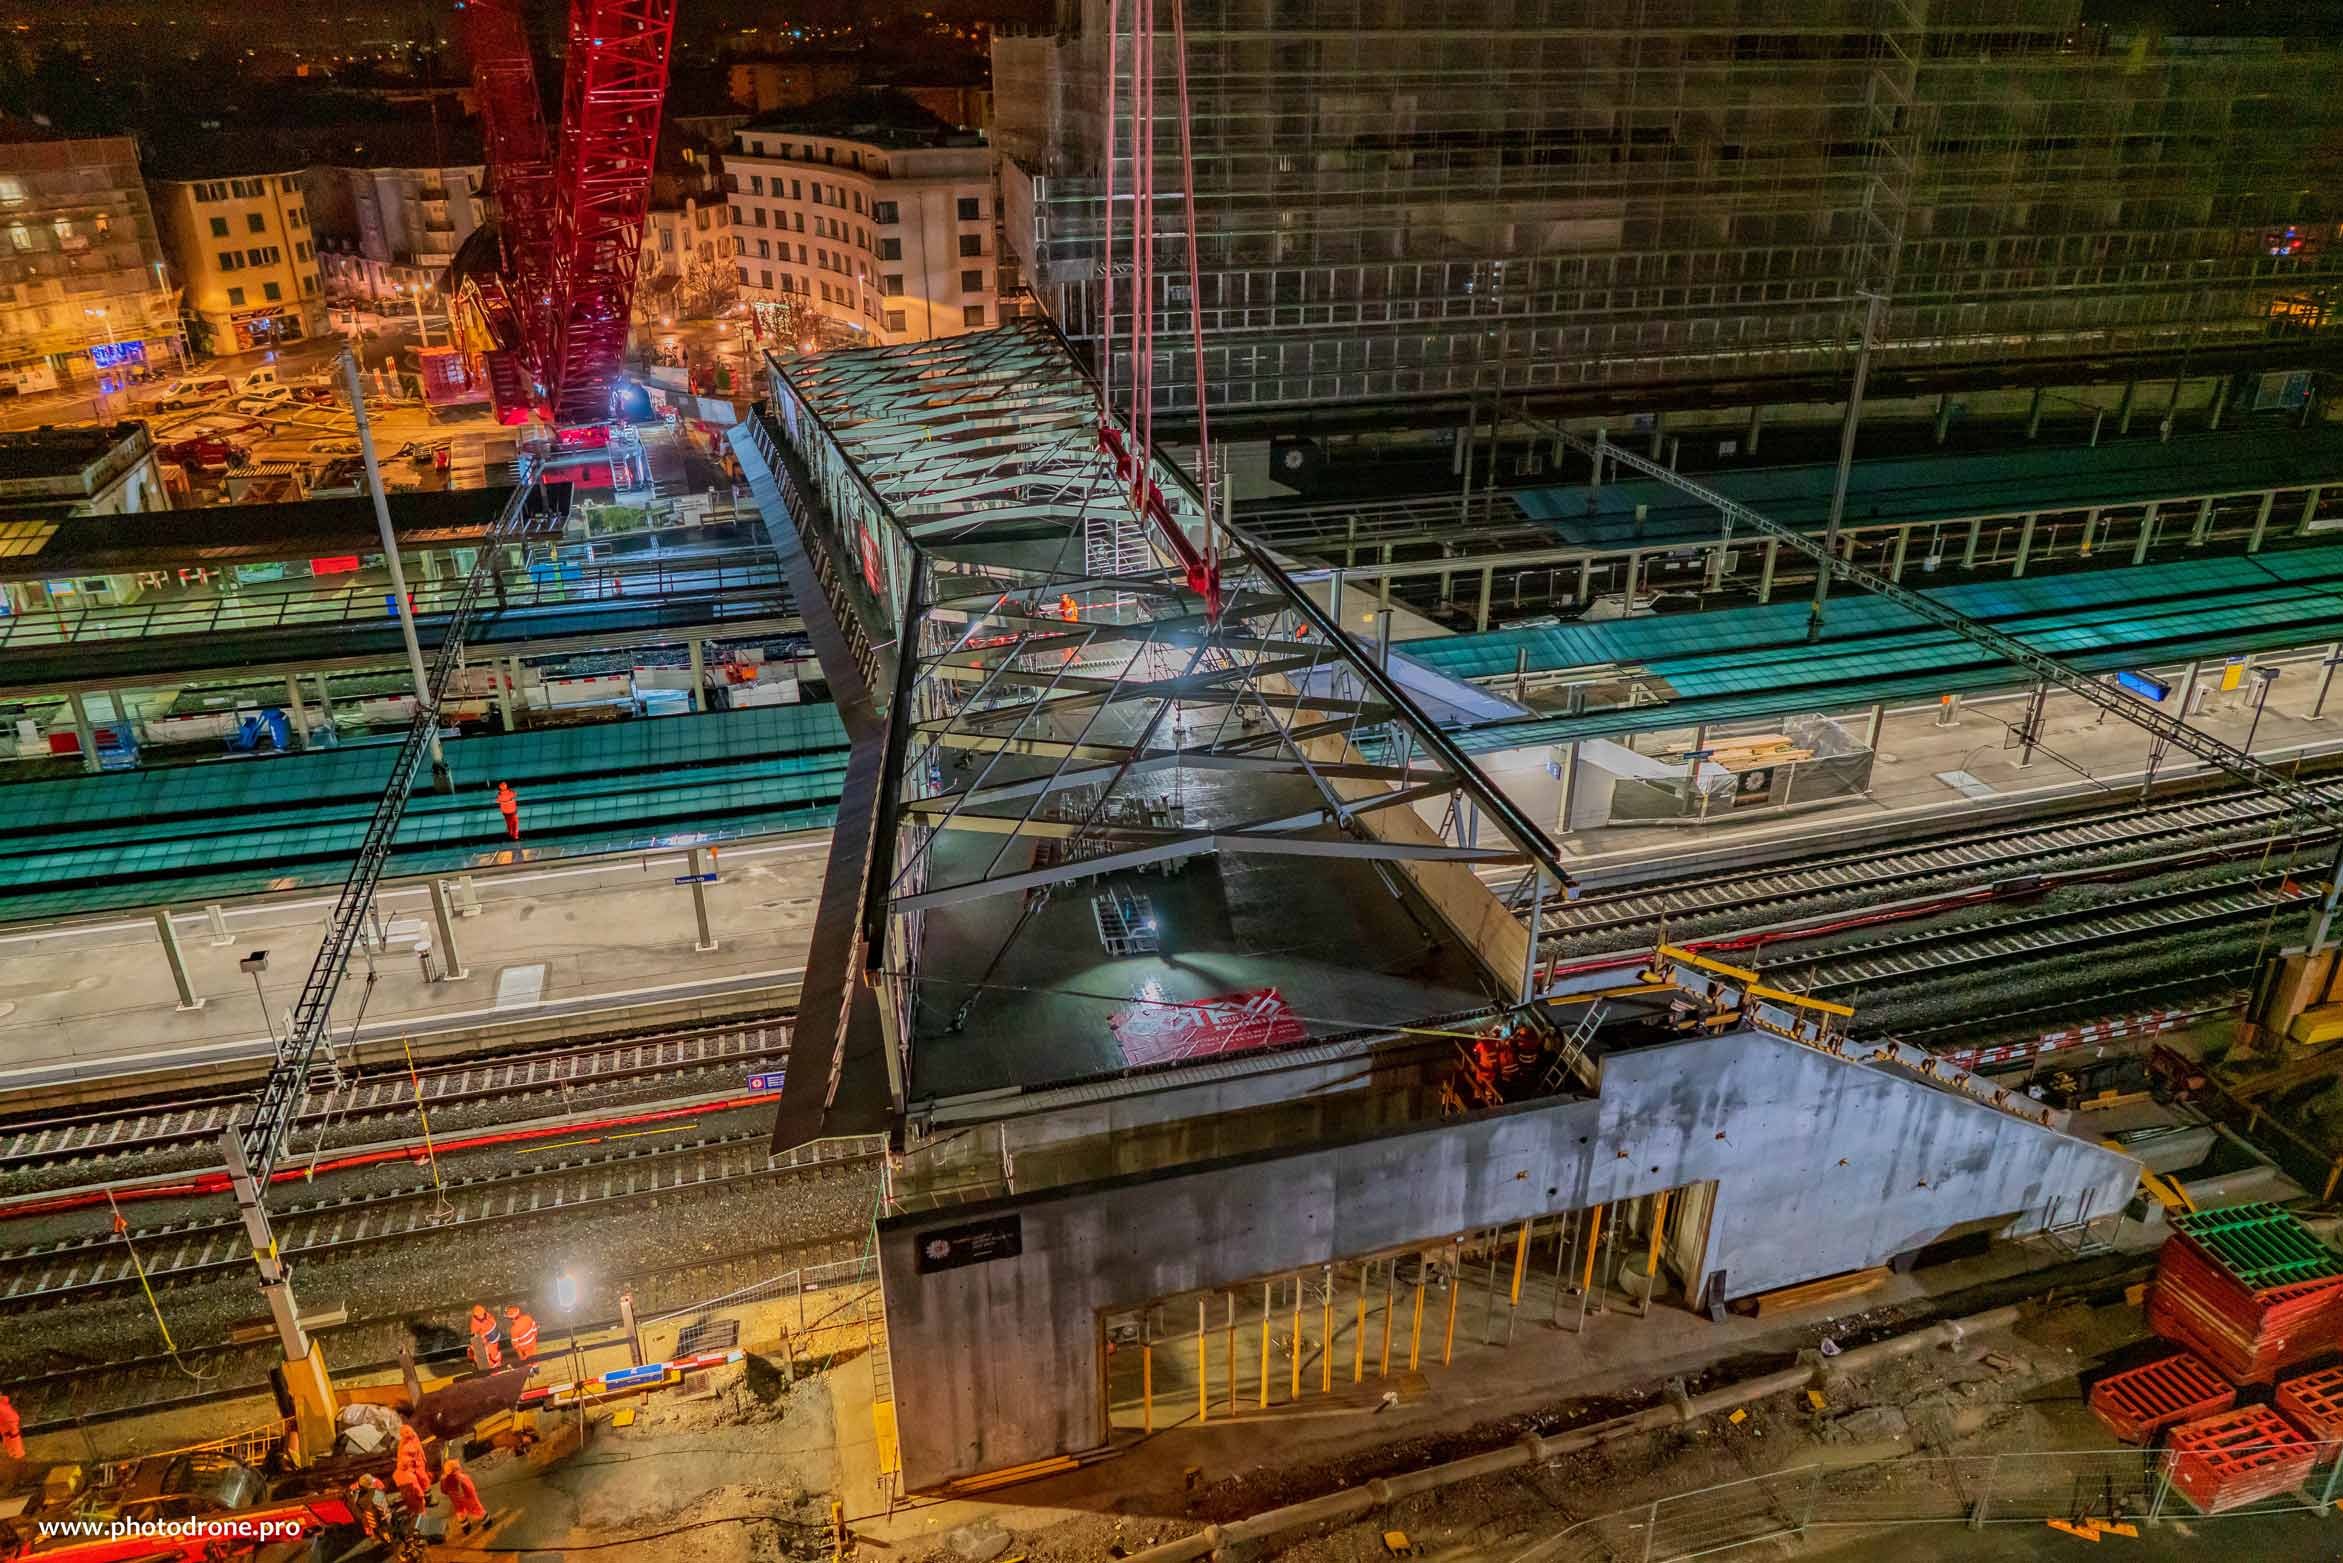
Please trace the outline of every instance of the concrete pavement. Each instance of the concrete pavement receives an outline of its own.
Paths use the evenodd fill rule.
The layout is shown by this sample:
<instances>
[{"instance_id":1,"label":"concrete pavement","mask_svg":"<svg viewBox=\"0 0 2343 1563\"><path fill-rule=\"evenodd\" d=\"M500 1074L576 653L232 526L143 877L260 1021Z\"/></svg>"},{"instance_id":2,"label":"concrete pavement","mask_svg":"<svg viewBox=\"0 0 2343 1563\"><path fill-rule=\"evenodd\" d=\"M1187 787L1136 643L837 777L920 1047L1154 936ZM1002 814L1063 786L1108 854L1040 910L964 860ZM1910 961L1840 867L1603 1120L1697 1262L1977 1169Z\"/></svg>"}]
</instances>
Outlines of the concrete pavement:
<instances>
[{"instance_id":1,"label":"concrete pavement","mask_svg":"<svg viewBox=\"0 0 2343 1563\"><path fill-rule=\"evenodd\" d=\"M689 870L684 855L670 851L475 877L478 913L452 919L455 943L467 972L461 979L426 981L415 943L428 939L440 964L447 950L423 883L395 883L380 896L389 948L354 960L335 1009L336 1035L388 1041L552 1021L579 1032L772 1002L795 985L810 933L829 838L806 834L730 848L717 860L720 878L706 889L713 950L700 950L692 889L673 880ZM0 1094L47 1093L100 1078L190 1081L199 1070L264 1061L321 943L330 895L225 909L225 942L204 909L178 909L171 920L199 1008L182 1008L154 919L135 917L0 936ZM269 954L259 994L238 961L257 949Z\"/></svg>"}]
</instances>

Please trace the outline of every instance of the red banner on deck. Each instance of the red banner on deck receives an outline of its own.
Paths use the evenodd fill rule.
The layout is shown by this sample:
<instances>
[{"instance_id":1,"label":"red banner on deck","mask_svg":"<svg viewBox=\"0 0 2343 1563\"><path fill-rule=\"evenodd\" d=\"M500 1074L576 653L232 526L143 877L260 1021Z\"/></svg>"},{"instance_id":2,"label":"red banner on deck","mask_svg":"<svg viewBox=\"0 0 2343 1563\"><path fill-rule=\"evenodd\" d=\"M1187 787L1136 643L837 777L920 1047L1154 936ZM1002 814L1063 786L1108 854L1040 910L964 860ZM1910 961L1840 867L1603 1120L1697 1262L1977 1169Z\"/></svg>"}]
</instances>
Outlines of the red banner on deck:
<instances>
[{"instance_id":1,"label":"red banner on deck","mask_svg":"<svg viewBox=\"0 0 2343 1563\"><path fill-rule=\"evenodd\" d=\"M1304 1040L1307 1031L1275 988L1267 988L1196 1000L1145 1002L1114 1014L1109 1022L1128 1066L1135 1067L1254 1049Z\"/></svg>"}]
</instances>

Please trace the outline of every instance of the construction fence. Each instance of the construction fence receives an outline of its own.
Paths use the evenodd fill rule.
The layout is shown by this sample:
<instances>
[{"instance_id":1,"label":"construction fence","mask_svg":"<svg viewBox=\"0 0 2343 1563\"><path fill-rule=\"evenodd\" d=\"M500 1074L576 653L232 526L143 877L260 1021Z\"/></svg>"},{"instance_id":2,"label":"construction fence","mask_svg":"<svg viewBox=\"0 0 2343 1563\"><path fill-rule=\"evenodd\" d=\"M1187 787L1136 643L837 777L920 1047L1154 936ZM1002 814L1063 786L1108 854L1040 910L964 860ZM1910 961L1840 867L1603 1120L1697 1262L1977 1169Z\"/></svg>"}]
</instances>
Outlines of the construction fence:
<instances>
[{"instance_id":1,"label":"construction fence","mask_svg":"<svg viewBox=\"0 0 2343 1563\"><path fill-rule=\"evenodd\" d=\"M2197 1504L2188 1490L2208 1494L2197 1473L2167 1450L2129 1448L2014 1452L1977 1456L1909 1455L1882 1462L1842 1465L1812 1464L1675 1495L1579 1521L1514 1555L1509 1563L1676 1563L1767 1543L1847 1541L1844 1533L1916 1525L2050 1525L2092 1541L2104 1536L2138 1536L2160 1523L2332 1511L2343 1488L2343 1442L2291 1441L2232 1452L2232 1464L2244 1472L2270 1472L2282 1456L2288 1485L2254 1502Z\"/></svg>"}]
</instances>

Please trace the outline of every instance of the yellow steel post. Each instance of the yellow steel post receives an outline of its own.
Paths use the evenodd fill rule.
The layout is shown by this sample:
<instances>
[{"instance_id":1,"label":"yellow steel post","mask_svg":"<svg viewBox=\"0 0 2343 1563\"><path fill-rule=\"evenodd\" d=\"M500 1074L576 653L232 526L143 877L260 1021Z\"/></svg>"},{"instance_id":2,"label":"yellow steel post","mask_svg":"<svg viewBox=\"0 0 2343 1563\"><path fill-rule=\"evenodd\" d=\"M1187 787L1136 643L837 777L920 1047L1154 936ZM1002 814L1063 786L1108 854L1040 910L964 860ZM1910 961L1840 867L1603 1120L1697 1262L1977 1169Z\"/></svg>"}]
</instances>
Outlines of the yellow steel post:
<instances>
[{"instance_id":1,"label":"yellow steel post","mask_svg":"<svg viewBox=\"0 0 2343 1563\"><path fill-rule=\"evenodd\" d=\"M1656 1288L1656 1270L1662 1242L1662 1235L1670 1198L1670 1191L1664 1190L1655 1195L1646 1265L1646 1283L1638 1316L1648 1316L1652 1295Z\"/></svg>"},{"instance_id":2,"label":"yellow steel post","mask_svg":"<svg viewBox=\"0 0 2343 1563\"><path fill-rule=\"evenodd\" d=\"M1198 1327L1196 1339L1197 1419L1199 1426L1209 1421L1208 1402L1208 1389L1209 1379L1207 1333L1208 1324L1206 1299L1198 1297Z\"/></svg>"},{"instance_id":3,"label":"yellow steel post","mask_svg":"<svg viewBox=\"0 0 2343 1563\"><path fill-rule=\"evenodd\" d=\"M1258 1405L1262 1410L1269 1406L1270 1315L1272 1283L1264 1281L1262 1311L1260 1324Z\"/></svg>"},{"instance_id":4,"label":"yellow steel post","mask_svg":"<svg viewBox=\"0 0 2343 1563\"><path fill-rule=\"evenodd\" d=\"M1525 1221L1519 1227L1514 1265L1508 1304L1518 1307L1522 1292L1532 1223Z\"/></svg>"},{"instance_id":5,"label":"yellow steel post","mask_svg":"<svg viewBox=\"0 0 2343 1563\"><path fill-rule=\"evenodd\" d=\"M1289 1351L1289 1370L1290 1376L1289 1401L1298 1401L1301 1391L1302 1318L1303 1286L1302 1278L1298 1273L1294 1278L1294 1288L1292 1318L1292 1333Z\"/></svg>"},{"instance_id":6,"label":"yellow steel post","mask_svg":"<svg viewBox=\"0 0 2343 1563\"><path fill-rule=\"evenodd\" d=\"M1421 1254L1417 1254L1418 1269L1414 1292L1414 1300L1408 1366L1410 1372L1416 1371L1420 1364L1420 1342L1423 1318L1426 1273Z\"/></svg>"},{"instance_id":7,"label":"yellow steel post","mask_svg":"<svg viewBox=\"0 0 2343 1563\"><path fill-rule=\"evenodd\" d=\"M1142 1368L1143 1432L1151 1434L1153 1430L1152 1400L1152 1340L1143 1337L1142 1350Z\"/></svg>"},{"instance_id":8,"label":"yellow steel post","mask_svg":"<svg viewBox=\"0 0 2343 1563\"><path fill-rule=\"evenodd\" d=\"M1604 1205L1598 1204L1589 1213L1584 1236L1584 1269L1580 1289L1580 1302L1577 1329L1583 1331L1592 1291L1598 1243L1602 1233Z\"/></svg>"},{"instance_id":9,"label":"yellow steel post","mask_svg":"<svg viewBox=\"0 0 2343 1563\"><path fill-rule=\"evenodd\" d=\"M1359 1269L1356 1325L1354 1341L1353 1383L1357 1384L1363 1381L1364 1350L1368 1306L1367 1299L1369 1272L1368 1262L1362 1261Z\"/></svg>"},{"instance_id":10,"label":"yellow steel post","mask_svg":"<svg viewBox=\"0 0 2343 1563\"><path fill-rule=\"evenodd\" d=\"M1386 1296L1383 1311L1380 1358L1378 1377L1388 1377L1392 1343L1393 1318L1396 1296L1396 1258L1386 1259Z\"/></svg>"},{"instance_id":11,"label":"yellow steel post","mask_svg":"<svg viewBox=\"0 0 2343 1563\"><path fill-rule=\"evenodd\" d=\"M1331 1266L1325 1269L1325 1287L1322 1304L1321 1394L1330 1393L1332 1384L1333 1306L1334 1283Z\"/></svg>"},{"instance_id":12,"label":"yellow steel post","mask_svg":"<svg viewBox=\"0 0 2343 1563\"><path fill-rule=\"evenodd\" d=\"M1461 1273L1462 1259L1461 1240L1452 1244L1452 1263L1442 1351L1442 1362L1444 1366L1451 1364L1455 1324L1461 1290Z\"/></svg>"}]
</instances>

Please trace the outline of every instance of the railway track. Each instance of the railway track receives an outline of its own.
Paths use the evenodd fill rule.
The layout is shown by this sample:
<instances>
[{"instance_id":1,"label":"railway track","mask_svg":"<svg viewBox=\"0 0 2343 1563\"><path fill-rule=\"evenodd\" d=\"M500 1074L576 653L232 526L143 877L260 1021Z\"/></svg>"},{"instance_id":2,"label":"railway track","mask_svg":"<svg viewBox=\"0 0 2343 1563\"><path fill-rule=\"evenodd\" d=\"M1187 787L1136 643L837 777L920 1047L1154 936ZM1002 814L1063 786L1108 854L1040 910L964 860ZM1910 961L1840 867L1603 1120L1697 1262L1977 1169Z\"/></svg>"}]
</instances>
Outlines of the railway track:
<instances>
[{"instance_id":1,"label":"railway track","mask_svg":"<svg viewBox=\"0 0 2343 1563\"><path fill-rule=\"evenodd\" d=\"M2085 911L2040 911L1970 928L1913 931L1867 942L1858 949L1776 960L1759 966L1771 984L1820 997L1838 997L1870 985L1936 977L1985 965L2004 965L2100 945L2164 938L2213 925L2284 914L2314 898L2306 891L2287 889L2283 872L2273 872L2239 881L2165 890L2106 903Z\"/></svg>"},{"instance_id":2,"label":"railway track","mask_svg":"<svg viewBox=\"0 0 2343 1563\"><path fill-rule=\"evenodd\" d=\"M366 1246L385 1246L492 1223L644 1201L746 1182L825 1176L872 1162L884 1151L881 1137L866 1136L818 1142L777 1157L768 1153L769 1132L757 1130L483 1175L438 1185L422 1183L386 1192L274 1206L271 1216L282 1251L295 1259ZM251 1256L241 1222L229 1211L217 1217L201 1217L0 1251L0 1314L31 1311L147 1285L171 1286L250 1266Z\"/></svg>"},{"instance_id":3,"label":"railway track","mask_svg":"<svg viewBox=\"0 0 2343 1563\"><path fill-rule=\"evenodd\" d=\"M1788 920L1799 906L1828 898L1875 892L1919 893L1948 882L1982 883L2122 854L2128 850L2182 839L2201 848L2217 838L2242 836L2282 820L2283 808L2258 794L2238 793L2147 806L2041 827L1981 831L1886 850L1864 851L1669 884L1590 891L1577 901L1548 906L1540 938L1569 944L1576 955L1646 948L1664 924L1733 913ZM2343 799L2343 784L2329 784L2327 794Z\"/></svg>"},{"instance_id":4,"label":"railway track","mask_svg":"<svg viewBox=\"0 0 2343 1563\"><path fill-rule=\"evenodd\" d=\"M418 1085L424 1107L433 1109L486 1100L516 1100L787 1058L794 1015L775 1014L709 1027L595 1041L420 1067L413 1082L402 1068L364 1076L333 1094L312 1093L303 1103L295 1126L315 1130L328 1123L414 1113ZM69 1165L215 1142L250 1111L250 1093L226 1093L141 1112L101 1111L56 1115L0 1127L0 1174L35 1166Z\"/></svg>"}]
</instances>

